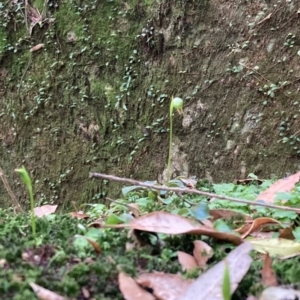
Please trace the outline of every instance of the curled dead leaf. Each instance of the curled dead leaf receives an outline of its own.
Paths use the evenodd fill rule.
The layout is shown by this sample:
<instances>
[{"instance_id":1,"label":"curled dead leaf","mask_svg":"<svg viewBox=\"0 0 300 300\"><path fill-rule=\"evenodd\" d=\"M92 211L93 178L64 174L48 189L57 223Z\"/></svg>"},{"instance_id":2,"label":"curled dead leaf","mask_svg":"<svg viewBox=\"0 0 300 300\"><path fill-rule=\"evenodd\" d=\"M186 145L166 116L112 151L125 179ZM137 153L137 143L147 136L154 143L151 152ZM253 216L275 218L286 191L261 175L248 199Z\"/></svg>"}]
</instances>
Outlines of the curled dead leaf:
<instances>
[{"instance_id":1,"label":"curled dead leaf","mask_svg":"<svg viewBox=\"0 0 300 300\"><path fill-rule=\"evenodd\" d=\"M267 226L273 224L277 224L281 226L281 223L278 221L274 219L266 217L262 217L254 220L253 220L252 224L246 224L242 227L236 230L238 232L242 235L242 238L244 238L251 234L252 233L257 231L261 229L262 227Z\"/></svg>"}]
</instances>

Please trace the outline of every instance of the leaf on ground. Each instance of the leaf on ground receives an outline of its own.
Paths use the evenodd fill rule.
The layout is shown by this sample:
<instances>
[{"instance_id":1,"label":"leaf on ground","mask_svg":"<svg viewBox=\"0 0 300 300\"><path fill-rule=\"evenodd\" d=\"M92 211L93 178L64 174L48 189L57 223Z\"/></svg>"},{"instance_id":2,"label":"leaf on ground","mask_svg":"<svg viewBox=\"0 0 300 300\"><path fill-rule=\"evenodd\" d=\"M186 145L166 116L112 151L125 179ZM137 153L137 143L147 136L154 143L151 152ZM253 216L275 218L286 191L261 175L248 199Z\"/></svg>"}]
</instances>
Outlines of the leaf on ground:
<instances>
[{"instance_id":1,"label":"leaf on ground","mask_svg":"<svg viewBox=\"0 0 300 300\"><path fill-rule=\"evenodd\" d=\"M154 294L158 299L163 300L176 300L181 295L186 292L186 291L192 283L194 281L192 280L183 279L180 275L168 274L157 272L152 273L146 273L142 274L138 277L136 281L143 287L152 289Z\"/></svg>"},{"instance_id":2,"label":"leaf on ground","mask_svg":"<svg viewBox=\"0 0 300 300\"><path fill-rule=\"evenodd\" d=\"M198 267L196 259L191 255L187 253L180 251L177 252L178 258L178 260L181 266L183 271L186 271L194 269Z\"/></svg>"},{"instance_id":3,"label":"leaf on ground","mask_svg":"<svg viewBox=\"0 0 300 300\"><path fill-rule=\"evenodd\" d=\"M249 239L249 241L253 246L254 250L261 253L266 253L268 252L271 257L277 256L283 259L288 257L300 255L300 243L291 240L279 238L273 238L269 239Z\"/></svg>"},{"instance_id":4,"label":"leaf on ground","mask_svg":"<svg viewBox=\"0 0 300 300\"><path fill-rule=\"evenodd\" d=\"M224 219L240 219L244 221L251 221L252 219L249 215L239 212L233 210L225 209L212 209L211 211L210 209L210 214L213 218L213 220L216 220L221 218Z\"/></svg>"},{"instance_id":5,"label":"leaf on ground","mask_svg":"<svg viewBox=\"0 0 300 300\"><path fill-rule=\"evenodd\" d=\"M183 296L179 296L177 300L201 300L205 299L214 300L223 300L222 291L223 279L225 268L225 260L223 260L210 269L202 275L195 281L191 285ZM235 249L225 258L228 265L230 276L231 289L230 290L232 294L237 287L239 282L241 281L247 272L250 267L252 260L249 254L252 248L251 243L245 242L239 246Z\"/></svg>"},{"instance_id":6,"label":"leaf on ground","mask_svg":"<svg viewBox=\"0 0 300 300\"><path fill-rule=\"evenodd\" d=\"M281 230L280 231L279 238L290 239L290 240L294 240L295 238L293 234L293 229L289 227L287 227Z\"/></svg>"},{"instance_id":7,"label":"leaf on ground","mask_svg":"<svg viewBox=\"0 0 300 300\"><path fill-rule=\"evenodd\" d=\"M196 224L195 225L188 219L181 216L176 215L165 212L154 212L133 220L130 224L130 228L139 230L144 231L157 232L167 234L196 234L209 236L217 239L224 240L231 242L237 245L242 244L242 239L237 235L233 233L224 232L220 232L212 228ZM122 228L120 225L116 227Z\"/></svg>"},{"instance_id":8,"label":"leaf on ground","mask_svg":"<svg viewBox=\"0 0 300 300\"><path fill-rule=\"evenodd\" d=\"M277 191L278 192L290 192L294 187L297 182L299 182L300 174L300 172L297 173L284 178L277 181L273 184L266 190L261 193L257 196L256 201L261 200L262 200L268 203L273 203L275 199Z\"/></svg>"},{"instance_id":9,"label":"leaf on ground","mask_svg":"<svg viewBox=\"0 0 300 300\"><path fill-rule=\"evenodd\" d=\"M83 219L88 219L90 216L89 215L84 213L85 212L79 211L77 212L71 212L70 214L72 218Z\"/></svg>"},{"instance_id":10,"label":"leaf on ground","mask_svg":"<svg viewBox=\"0 0 300 300\"><path fill-rule=\"evenodd\" d=\"M140 286L137 283L134 279L122 272L120 272L118 278L119 284L119 288L125 300L155 300L156 298L151 294L145 290Z\"/></svg>"},{"instance_id":11,"label":"leaf on ground","mask_svg":"<svg viewBox=\"0 0 300 300\"><path fill-rule=\"evenodd\" d=\"M274 219L266 217L262 217L254 220L253 221L251 225L247 224L241 228L240 227L237 231L242 235L242 238L244 238L251 234L251 233L259 231L262 227L267 226L271 224L277 224L281 226L281 223L278 221Z\"/></svg>"},{"instance_id":12,"label":"leaf on ground","mask_svg":"<svg viewBox=\"0 0 300 300\"><path fill-rule=\"evenodd\" d=\"M300 291L292 289L281 287L269 287L263 291L259 299L260 300L274 300L293 299L299 299L300 297Z\"/></svg>"},{"instance_id":13,"label":"leaf on ground","mask_svg":"<svg viewBox=\"0 0 300 300\"><path fill-rule=\"evenodd\" d=\"M130 192L131 192L138 189L140 190L141 189L145 189L145 187L139 186L127 186L122 188L122 193L124 197Z\"/></svg>"},{"instance_id":14,"label":"leaf on ground","mask_svg":"<svg viewBox=\"0 0 300 300\"><path fill-rule=\"evenodd\" d=\"M193 254L196 261L199 267L203 267L206 266L207 262L213 255L213 249L206 243L200 240L196 240L192 243L194 243L194 247Z\"/></svg>"},{"instance_id":15,"label":"leaf on ground","mask_svg":"<svg viewBox=\"0 0 300 300\"><path fill-rule=\"evenodd\" d=\"M112 224L119 224L124 223L124 220L122 218L115 214L111 214L111 216L110 214L106 221L106 224L110 225L110 224L114 225Z\"/></svg>"},{"instance_id":16,"label":"leaf on ground","mask_svg":"<svg viewBox=\"0 0 300 300\"><path fill-rule=\"evenodd\" d=\"M40 43L42 44L38 44L31 48L30 51L30 52L34 52L39 50L44 47L44 44Z\"/></svg>"},{"instance_id":17,"label":"leaf on ground","mask_svg":"<svg viewBox=\"0 0 300 300\"><path fill-rule=\"evenodd\" d=\"M193 215L197 220L202 221L207 219L211 216L210 215L208 204L207 202L201 202L196 206L191 209L192 216Z\"/></svg>"},{"instance_id":18,"label":"leaf on ground","mask_svg":"<svg viewBox=\"0 0 300 300\"><path fill-rule=\"evenodd\" d=\"M270 232L255 232L251 234L251 237L258 239L270 239L274 237L274 232L272 231L268 231Z\"/></svg>"},{"instance_id":19,"label":"leaf on ground","mask_svg":"<svg viewBox=\"0 0 300 300\"><path fill-rule=\"evenodd\" d=\"M262 270L261 274L262 276L262 283L266 286L276 286L278 285L276 275L272 267L272 261L268 253L265 256L264 264Z\"/></svg>"},{"instance_id":20,"label":"leaf on ground","mask_svg":"<svg viewBox=\"0 0 300 300\"><path fill-rule=\"evenodd\" d=\"M38 299L43 300L64 300L68 299L55 293L36 284L31 282L32 283L29 283L31 287L35 293Z\"/></svg>"},{"instance_id":21,"label":"leaf on ground","mask_svg":"<svg viewBox=\"0 0 300 300\"><path fill-rule=\"evenodd\" d=\"M58 206L59 205L42 205L44 206L36 207L34 209L34 213L36 217L41 217L49 215L55 212Z\"/></svg>"}]
</instances>

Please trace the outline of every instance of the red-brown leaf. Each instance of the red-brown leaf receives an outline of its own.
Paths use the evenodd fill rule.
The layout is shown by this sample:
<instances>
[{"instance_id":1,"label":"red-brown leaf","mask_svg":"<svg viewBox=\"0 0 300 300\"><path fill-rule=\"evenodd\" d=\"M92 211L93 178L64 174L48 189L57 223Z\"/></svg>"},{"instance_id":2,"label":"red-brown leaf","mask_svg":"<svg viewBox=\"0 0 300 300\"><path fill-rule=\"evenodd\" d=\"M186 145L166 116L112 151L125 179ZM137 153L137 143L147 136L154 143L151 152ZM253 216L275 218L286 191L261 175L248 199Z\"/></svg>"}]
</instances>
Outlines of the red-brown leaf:
<instances>
[{"instance_id":1,"label":"red-brown leaf","mask_svg":"<svg viewBox=\"0 0 300 300\"><path fill-rule=\"evenodd\" d=\"M125 300L155 300L156 298L137 284L137 283L134 279L122 272L121 272L118 277L119 285L120 290Z\"/></svg>"},{"instance_id":2,"label":"red-brown leaf","mask_svg":"<svg viewBox=\"0 0 300 300\"><path fill-rule=\"evenodd\" d=\"M281 225L282 224L278 221L274 219L266 217L262 217L254 220L253 221L251 225L252 226L248 226L251 224L247 224L243 227L237 230L242 236L243 239L252 233L257 231L263 227L271 224L277 224Z\"/></svg>"},{"instance_id":3,"label":"red-brown leaf","mask_svg":"<svg viewBox=\"0 0 300 300\"><path fill-rule=\"evenodd\" d=\"M135 219L129 224L130 228L139 230L143 231L164 233L165 234L196 234L209 236L217 239L229 241L237 245L241 244L242 240L239 236L232 233L220 232L212 228L206 226L200 225L197 223L193 224L191 220L183 217L165 212L154 212ZM127 227L122 225L117 228Z\"/></svg>"},{"instance_id":4,"label":"red-brown leaf","mask_svg":"<svg viewBox=\"0 0 300 300\"><path fill-rule=\"evenodd\" d=\"M268 253L265 256L264 265L261 273L262 275L262 280L264 285L269 286L276 286L278 285L276 275L272 267L272 261Z\"/></svg>"},{"instance_id":5,"label":"red-brown leaf","mask_svg":"<svg viewBox=\"0 0 300 300\"><path fill-rule=\"evenodd\" d=\"M273 203L277 192L290 192L294 187L297 182L299 182L300 176L300 172L297 173L284 178L277 181L273 184L266 190L259 194L257 198L256 197L256 201L261 200L262 200L269 203Z\"/></svg>"}]
</instances>

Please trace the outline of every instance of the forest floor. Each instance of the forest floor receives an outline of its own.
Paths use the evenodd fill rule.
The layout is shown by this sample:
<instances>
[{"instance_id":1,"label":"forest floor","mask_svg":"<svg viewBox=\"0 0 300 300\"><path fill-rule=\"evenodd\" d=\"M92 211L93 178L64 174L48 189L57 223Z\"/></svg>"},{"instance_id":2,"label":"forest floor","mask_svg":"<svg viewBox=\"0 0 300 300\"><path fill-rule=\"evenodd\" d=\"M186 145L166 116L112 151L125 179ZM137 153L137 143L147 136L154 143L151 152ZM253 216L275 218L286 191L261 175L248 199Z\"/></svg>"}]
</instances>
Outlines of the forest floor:
<instances>
[{"instance_id":1,"label":"forest floor","mask_svg":"<svg viewBox=\"0 0 300 300\"><path fill-rule=\"evenodd\" d=\"M300 200L300 189L297 185L299 173L275 182L271 180L260 180L252 174L247 180L232 183L212 184L205 181L198 182L189 178L178 178L171 181L166 189L158 190L159 186L149 182L124 187L120 199L115 200L107 198L107 204L86 204L79 209L75 207L74 212L56 212L57 206L47 204L34 208L34 219L30 214L13 210L0 210L0 294L3 299L53 299L57 300L68 299L175 299L182 300L194 293L193 299L246 299L250 296L259 297L262 291L277 286L288 286L295 296L299 294L290 288L300 288L299 278L300 270L299 263L300 245L298 212L297 207ZM187 191L182 193L175 189ZM275 209L273 205L281 205ZM141 186L147 184L148 188Z\"/></svg>"}]
</instances>

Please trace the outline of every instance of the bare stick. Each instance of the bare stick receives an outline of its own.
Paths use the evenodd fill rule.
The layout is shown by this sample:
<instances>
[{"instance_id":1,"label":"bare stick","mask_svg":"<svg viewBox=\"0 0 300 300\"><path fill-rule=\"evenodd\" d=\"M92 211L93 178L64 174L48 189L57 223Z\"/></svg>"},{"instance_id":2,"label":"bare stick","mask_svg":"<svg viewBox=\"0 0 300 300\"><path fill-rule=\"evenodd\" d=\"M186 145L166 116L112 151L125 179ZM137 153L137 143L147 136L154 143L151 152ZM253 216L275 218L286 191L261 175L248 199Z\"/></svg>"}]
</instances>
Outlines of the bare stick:
<instances>
[{"instance_id":1,"label":"bare stick","mask_svg":"<svg viewBox=\"0 0 300 300\"><path fill-rule=\"evenodd\" d=\"M17 200L8 183L4 175L4 173L1 167L0 168L0 176L6 190L10 196L13 203L15 207L15 210L23 211L22 207L21 206Z\"/></svg>"},{"instance_id":2,"label":"bare stick","mask_svg":"<svg viewBox=\"0 0 300 300\"><path fill-rule=\"evenodd\" d=\"M155 189L160 190L172 191L178 193L185 193L202 195L207 197L220 199L223 200L227 200L239 203L247 204L253 206L260 206L288 211L293 211L300 214L300 209L295 208L276 205L266 203L256 202L248 200L230 197L202 191L201 190L186 188L177 188L169 187L162 185L157 185L149 184L139 181L131 179L119 177L113 175L109 175L100 173L89 173L89 178L96 178L114 181L132 185L137 185L142 187Z\"/></svg>"}]
</instances>

